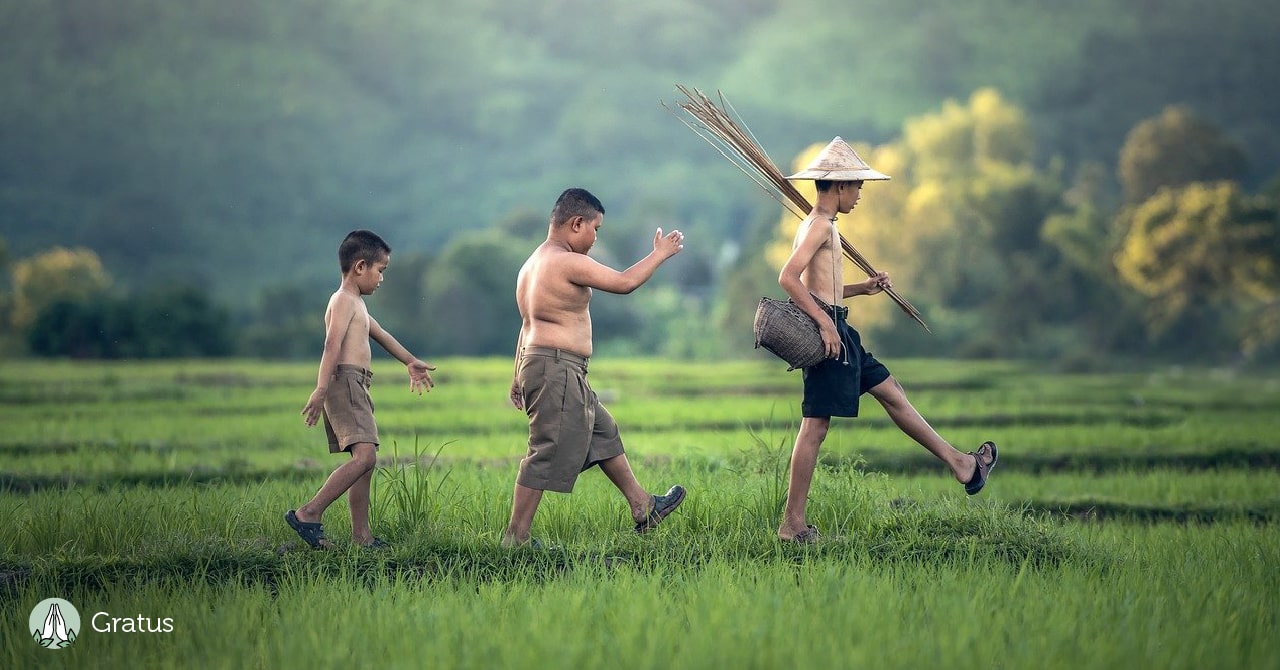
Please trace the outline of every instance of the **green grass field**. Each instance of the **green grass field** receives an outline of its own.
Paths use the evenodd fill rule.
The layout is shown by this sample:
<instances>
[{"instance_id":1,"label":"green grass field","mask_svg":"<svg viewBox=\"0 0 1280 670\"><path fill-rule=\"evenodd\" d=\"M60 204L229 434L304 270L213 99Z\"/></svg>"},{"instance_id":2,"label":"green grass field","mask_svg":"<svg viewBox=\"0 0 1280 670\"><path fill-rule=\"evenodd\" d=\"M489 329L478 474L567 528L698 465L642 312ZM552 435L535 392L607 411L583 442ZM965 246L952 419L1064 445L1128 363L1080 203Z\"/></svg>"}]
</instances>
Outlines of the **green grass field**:
<instances>
[{"instance_id":1,"label":"green grass field","mask_svg":"<svg viewBox=\"0 0 1280 670\"><path fill-rule=\"evenodd\" d=\"M787 458L798 419L799 375L768 361L712 363L602 359L593 363L590 380L619 422L638 478L654 492L680 482L691 492L680 510L651 535L635 536L621 497L597 471L585 473L573 495L547 495L532 529L549 549L499 549L527 425L506 400L510 360L438 360L437 390L419 399L396 363L377 363L373 390L383 442L373 501L373 530L395 545L385 553L352 548L345 500L329 509L325 528L340 546L329 552L306 551L280 516L309 498L340 459L327 453L322 428L305 429L299 413L314 382L315 364L192 361L159 363L3 362L0 377L0 668L97 667L339 668L346 667L576 668L1043 667L1275 668L1280 657L1280 532L1280 378L1273 374L1166 368L1111 374L1061 374L1013 362L889 361L913 402L944 436L966 452L986 438L1000 443L1001 460L986 491L971 499L925 451L901 434L868 396L859 420L834 420L812 494L809 515L828 539L812 547L783 546L773 535L785 493ZM80 636L68 649L46 650L34 641L27 622L35 604L54 596L72 602L82 615ZM169 633L98 632L89 623L97 615L173 620Z\"/></svg>"}]
</instances>

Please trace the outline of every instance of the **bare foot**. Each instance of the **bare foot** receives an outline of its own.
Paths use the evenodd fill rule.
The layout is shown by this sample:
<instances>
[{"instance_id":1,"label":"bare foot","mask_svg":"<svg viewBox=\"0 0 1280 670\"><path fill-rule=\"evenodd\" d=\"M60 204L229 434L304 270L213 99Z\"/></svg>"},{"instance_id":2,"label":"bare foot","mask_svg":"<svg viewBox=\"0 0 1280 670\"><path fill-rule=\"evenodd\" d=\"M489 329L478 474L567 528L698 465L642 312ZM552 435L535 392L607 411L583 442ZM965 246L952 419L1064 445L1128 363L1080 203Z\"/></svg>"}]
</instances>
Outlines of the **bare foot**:
<instances>
[{"instance_id":1,"label":"bare foot","mask_svg":"<svg viewBox=\"0 0 1280 670\"><path fill-rule=\"evenodd\" d=\"M792 542L800 544L807 544L815 542L822 536L815 525L807 525L802 529L797 531L787 526L780 527L778 531L778 539L784 542Z\"/></svg>"},{"instance_id":2,"label":"bare foot","mask_svg":"<svg viewBox=\"0 0 1280 670\"><path fill-rule=\"evenodd\" d=\"M516 548L530 543L530 538L527 533L523 538L519 538L512 534L504 533L500 543L501 548Z\"/></svg>"},{"instance_id":3,"label":"bare foot","mask_svg":"<svg viewBox=\"0 0 1280 670\"><path fill-rule=\"evenodd\" d=\"M313 512L305 505L296 510L295 515L298 520L305 523L315 523L320 522L322 515Z\"/></svg>"}]
</instances>

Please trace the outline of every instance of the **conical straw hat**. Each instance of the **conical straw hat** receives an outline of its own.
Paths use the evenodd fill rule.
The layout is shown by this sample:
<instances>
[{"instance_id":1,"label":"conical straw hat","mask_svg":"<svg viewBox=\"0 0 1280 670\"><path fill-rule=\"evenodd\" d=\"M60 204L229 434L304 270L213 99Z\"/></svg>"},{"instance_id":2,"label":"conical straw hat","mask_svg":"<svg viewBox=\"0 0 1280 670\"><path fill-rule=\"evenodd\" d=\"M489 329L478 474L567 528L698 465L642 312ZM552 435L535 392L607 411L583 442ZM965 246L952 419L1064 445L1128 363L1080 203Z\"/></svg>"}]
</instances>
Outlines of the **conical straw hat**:
<instances>
[{"instance_id":1,"label":"conical straw hat","mask_svg":"<svg viewBox=\"0 0 1280 670\"><path fill-rule=\"evenodd\" d=\"M789 180L819 180L842 181L888 180L890 177L871 168L841 137L836 136L805 169L785 178Z\"/></svg>"}]
</instances>

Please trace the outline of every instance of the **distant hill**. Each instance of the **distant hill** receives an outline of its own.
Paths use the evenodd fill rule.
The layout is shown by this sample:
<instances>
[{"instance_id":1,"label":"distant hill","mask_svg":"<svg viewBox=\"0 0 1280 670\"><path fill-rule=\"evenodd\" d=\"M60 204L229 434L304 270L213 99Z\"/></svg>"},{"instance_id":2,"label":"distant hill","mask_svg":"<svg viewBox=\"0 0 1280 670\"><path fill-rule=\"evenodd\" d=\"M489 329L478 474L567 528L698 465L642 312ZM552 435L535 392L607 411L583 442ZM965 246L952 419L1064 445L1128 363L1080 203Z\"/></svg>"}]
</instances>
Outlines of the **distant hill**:
<instances>
[{"instance_id":1,"label":"distant hill","mask_svg":"<svg viewBox=\"0 0 1280 670\"><path fill-rule=\"evenodd\" d=\"M1275 3L1247 0L1218 3L1088 0L1039 7L1009 0L907 3L884 0L654 0L647 2L552 0L526 5L489 0L453 3L377 0L317 3L235 0L64 0L0 5L0 234L16 257L56 244L88 244L124 285L189 278L229 295L281 284L333 281L335 243L352 227L381 230L397 249L431 252L461 230L487 227L517 211L545 212L560 189L577 184L598 192L623 231L673 218L705 240L728 234L773 205L660 107L677 82L725 91L777 160L834 134L878 142L896 135L904 119L991 84L1029 111L1042 137L1040 156L1111 165L1128 128L1171 103L1186 103L1245 145L1256 185L1280 170L1280 91L1280 11Z\"/></svg>"}]
</instances>

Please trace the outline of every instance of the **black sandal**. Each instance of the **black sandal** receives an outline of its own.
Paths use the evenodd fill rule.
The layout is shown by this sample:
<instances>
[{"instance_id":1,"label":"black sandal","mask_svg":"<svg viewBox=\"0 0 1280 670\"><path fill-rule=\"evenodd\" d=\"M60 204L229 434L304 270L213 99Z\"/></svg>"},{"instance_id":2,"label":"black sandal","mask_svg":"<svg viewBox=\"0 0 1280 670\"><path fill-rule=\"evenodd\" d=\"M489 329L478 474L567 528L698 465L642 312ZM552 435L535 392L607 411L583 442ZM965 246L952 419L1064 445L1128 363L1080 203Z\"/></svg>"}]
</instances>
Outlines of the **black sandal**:
<instances>
[{"instance_id":1,"label":"black sandal","mask_svg":"<svg viewBox=\"0 0 1280 670\"><path fill-rule=\"evenodd\" d=\"M289 526L313 549L327 549L330 545L324 533L322 523L316 522L301 522L296 515L296 510L289 510L284 517Z\"/></svg>"},{"instance_id":2,"label":"black sandal","mask_svg":"<svg viewBox=\"0 0 1280 670\"><path fill-rule=\"evenodd\" d=\"M965 490L968 495L977 495L985 486L990 473L996 464L998 457L998 449L993 441L985 441L977 450L967 453L975 457L975 470L969 481L964 483ZM991 460L984 464L982 456L990 452Z\"/></svg>"},{"instance_id":3,"label":"black sandal","mask_svg":"<svg viewBox=\"0 0 1280 670\"><path fill-rule=\"evenodd\" d=\"M382 550L391 548L391 545L380 538L374 537L370 543L360 545L362 548L372 550Z\"/></svg>"},{"instance_id":4,"label":"black sandal","mask_svg":"<svg viewBox=\"0 0 1280 670\"><path fill-rule=\"evenodd\" d=\"M687 493L682 486L676 485L670 488L667 493L661 496L652 496L652 507L644 520L636 523L635 528L635 533L643 533L654 528L681 504Z\"/></svg>"}]
</instances>

